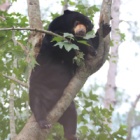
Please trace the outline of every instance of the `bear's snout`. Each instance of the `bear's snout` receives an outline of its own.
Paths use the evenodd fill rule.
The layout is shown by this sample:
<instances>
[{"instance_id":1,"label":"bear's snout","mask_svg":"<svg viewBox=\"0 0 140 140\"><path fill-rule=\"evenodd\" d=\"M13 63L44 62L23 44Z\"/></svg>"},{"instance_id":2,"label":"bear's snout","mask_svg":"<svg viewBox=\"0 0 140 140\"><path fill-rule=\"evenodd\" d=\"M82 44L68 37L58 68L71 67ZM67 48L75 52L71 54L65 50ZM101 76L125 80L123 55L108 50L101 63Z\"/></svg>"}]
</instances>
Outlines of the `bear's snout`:
<instances>
[{"instance_id":1,"label":"bear's snout","mask_svg":"<svg viewBox=\"0 0 140 140\"><path fill-rule=\"evenodd\" d=\"M86 29L85 25L81 24L77 24L79 25L75 26L74 30L74 34L77 36L82 36L82 37L86 35Z\"/></svg>"}]
</instances>

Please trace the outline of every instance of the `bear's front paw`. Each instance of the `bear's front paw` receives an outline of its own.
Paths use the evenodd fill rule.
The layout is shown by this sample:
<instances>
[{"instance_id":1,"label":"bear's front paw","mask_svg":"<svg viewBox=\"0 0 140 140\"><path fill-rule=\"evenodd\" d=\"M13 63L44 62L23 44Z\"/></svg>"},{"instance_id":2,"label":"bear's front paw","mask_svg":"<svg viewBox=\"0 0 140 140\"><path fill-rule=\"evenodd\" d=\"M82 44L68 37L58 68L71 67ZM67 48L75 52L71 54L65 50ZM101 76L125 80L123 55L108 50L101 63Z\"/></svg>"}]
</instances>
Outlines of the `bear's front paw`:
<instances>
[{"instance_id":1,"label":"bear's front paw","mask_svg":"<svg viewBox=\"0 0 140 140\"><path fill-rule=\"evenodd\" d=\"M110 33L111 29L110 25L106 23L107 24L103 24L103 37L105 37Z\"/></svg>"},{"instance_id":2,"label":"bear's front paw","mask_svg":"<svg viewBox=\"0 0 140 140\"><path fill-rule=\"evenodd\" d=\"M49 129L53 126L45 120L40 120L38 123L41 129Z\"/></svg>"}]
</instances>

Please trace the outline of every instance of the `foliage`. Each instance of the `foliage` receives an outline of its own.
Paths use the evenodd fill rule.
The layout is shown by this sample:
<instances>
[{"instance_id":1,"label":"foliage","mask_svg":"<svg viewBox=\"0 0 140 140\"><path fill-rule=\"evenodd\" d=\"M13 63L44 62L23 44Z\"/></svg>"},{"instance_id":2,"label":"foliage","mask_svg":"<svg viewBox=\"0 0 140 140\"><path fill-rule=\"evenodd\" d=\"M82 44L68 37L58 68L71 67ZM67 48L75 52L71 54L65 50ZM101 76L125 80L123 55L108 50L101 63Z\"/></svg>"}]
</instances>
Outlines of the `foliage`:
<instances>
[{"instance_id":1,"label":"foliage","mask_svg":"<svg viewBox=\"0 0 140 140\"><path fill-rule=\"evenodd\" d=\"M14 111L15 109L16 126L17 132L19 132L25 123L25 121L28 117L30 113L29 112L27 108L28 108L28 100L27 89L23 87L14 81L4 77L3 74L10 76L15 75L14 78L15 78L22 81L26 83L27 82L28 64L26 60L27 56L26 52L22 48L17 42L19 42L24 46L26 46L26 51L30 50L30 46L29 48L26 43L27 42L27 38L29 34L27 31L16 31L18 32L12 31L1 31L0 34L0 113L0 120L2 120L0 124L1 126L0 135L3 140L8 136L9 132L9 109L10 87L13 82L16 86L14 90L14 96L15 106ZM0 12L0 16L5 17L2 19L0 19L1 20L0 24L0 28L11 27L25 27L29 24L28 23L27 17L24 16L18 13L14 13L8 14L4 12ZM15 59L16 60L16 64L14 64Z\"/></svg>"},{"instance_id":2,"label":"foliage","mask_svg":"<svg viewBox=\"0 0 140 140\"><path fill-rule=\"evenodd\" d=\"M59 46L60 50L61 49L64 47L66 50L67 51L69 52L71 49L78 50L79 50L78 46L72 43L72 40L74 40L74 36L73 35L68 33L64 33L63 37L64 35L64 38L56 37L54 37L52 41L58 42L53 46ZM68 39L63 39L66 38Z\"/></svg>"},{"instance_id":3,"label":"foliage","mask_svg":"<svg viewBox=\"0 0 140 140\"><path fill-rule=\"evenodd\" d=\"M119 130L113 131L110 126L111 124L112 114L114 110L110 105L110 109L106 109L100 106L99 107L99 102L98 98L100 98L91 91L88 93L87 93L80 91L77 96L75 101L76 101L78 116L78 136L80 140L110 140L108 139L115 140L125 140L126 136L126 126L122 125L121 124ZM63 128L58 124L56 124L54 128L52 130L50 135L48 139L51 140L51 139L56 140L64 140L63 137Z\"/></svg>"},{"instance_id":4,"label":"foliage","mask_svg":"<svg viewBox=\"0 0 140 140\"><path fill-rule=\"evenodd\" d=\"M74 62L79 66L83 65L84 63L83 64L84 60L84 54L80 51L79 47L75 44L72 43L75 42L79 44L83 44L87 46L87 47L91 47L86 40L94 37L93 31L91 31L87 33L84 37L79 37L81 38L80 40L75 38L74 39L74 35L69 33L64 33L63 37L57 36L53 37L52 42L56 42L57 43L53 46L57 46L61 49L63 49L63 48L67 51L69 52L70 51L73 49L76 51L76 55L73 59L73 63Z\"/></svg>"},{"instance_id":5,"label":"foliage","mask_svg":"<svg viewBox=\"0 0 140 140\"><path fill-rule=\"evenodd\" d=\"M106 109L100 106L99 106L98 102L99 104L98 96L92 93L94 92L90 91L88 94L83 92L81 92L79 93L78 104L80 104L80 106L78 108L79 115L78 120L79 128L78 130L81 140L89 139L96 140L102 140L102 139L106 140L110 139L115 140L115 139L120 140L124 140L126 135L126 130L125 126L120 126L119 130L113 132L110 126L111 124L112 114L114 110L110 105L110 109Z\"/></svg>"}]
</instances>

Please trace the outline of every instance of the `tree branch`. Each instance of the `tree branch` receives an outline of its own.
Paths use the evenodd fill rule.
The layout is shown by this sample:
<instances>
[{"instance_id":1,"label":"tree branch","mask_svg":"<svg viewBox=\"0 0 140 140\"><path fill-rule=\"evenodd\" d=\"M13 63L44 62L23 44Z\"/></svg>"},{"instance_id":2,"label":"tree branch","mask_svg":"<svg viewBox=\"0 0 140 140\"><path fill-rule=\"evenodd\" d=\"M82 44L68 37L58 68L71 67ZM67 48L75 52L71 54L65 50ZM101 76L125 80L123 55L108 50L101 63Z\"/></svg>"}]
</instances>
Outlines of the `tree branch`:
<instances>
[{"instance_id":1,"label":"tree branch","mask_svg":"<svg viewBox=\"0 0 140 140\"><path fill-rule=\"evenodd\" d=\"M20 42L18 41L15 42L22 48L22 49L27 56L29 52L29 49Z\"/></svg>"},{"instance_id":2,"label":"tree branch","mask_svg":"<svg viewBox=\"0 0 140 140\"><path fill-rule=\"evenodd\" d=\"M132 134L132 129L137 126L139 125L137 124L138 125L134 124L136 125L132 125L132 121L134 120L135 108L137 104L140 99L140 94L139 94L133 103L128 113L127 122L127 127L128 125L127 131L128 131L126 140L131 140Z\"/></svg>"},{"instance_id":3,"label":"tree branch","mask_svg":"<svg viewBox=\"0 0 140 140\"><path fill-rule=\"evenodd\" d=\"M102 25L103 21L109 24L111 15L111 8L112 0L104 0L102 4L101 16L99 16L103 18L99 20L101 21L99 32L100 40L99 47L97 51L98 52L96 56L91 56L89 55L85 61L85 65L79 68L75 75L72 79L69 84L64 91L63 95L51 112L49 114L47 117L47 120L51 123L53 124L55 122L60 118L63 113L68 107L76 95L82 87L83 85L86 81L89 76L94 73L98 70L99 70L102 65L103 65L106 60L109 50L109 43L110 41L109 36L105 38L105 40L103 39L102 34ZM107 19L104 19L105 18Z\"/></svg>"},{"instance_id":4,"label":"tree branch","mask_svg":"<svg viewBox=\"0 0 140 140\"><path fill-rule=\"evenodd\" d=\"M140 99L140 94L139 94L132 105L132 108L135 109L137 104Z\"/></svg>"},{"instance_id":5,"label":"tree branch","mask_svg":"<svg viewBox=\"0 0 140 140\"><path fill-rule=\"evenodd\" d=\"M19 84L27 88L29 87L28 84L25 83L17 79L12 76L8 76L4 74L3 75L3 76L13 81L14 81Z\"/></svg>"},{"instance_id":6,"label":"tree branch","mask_svg":"<svg viewBox=\"0 0 140 140\"><path fill-rule=\"evenodd\" d=\"M0 31L4 31L15 30L20 30L18 31L25 30L37 32L49 34L55 36L63 38L65 40L67 39L62 36L53 32L44 30L43 29L31 28L20 28L12 27L10 28L0 28Z\"/></svg>"},{"instance_id":7,"label":"tree branch","mask_svg":"<svg viewBox=\"0 0 140 140\"><path fill-rule=\"evenodd\" d=\"M135 123L135 124L131 126L131 129L135 129L133 128L140 126L140 122L139 122Z\"/></svg>"}]
</instances>

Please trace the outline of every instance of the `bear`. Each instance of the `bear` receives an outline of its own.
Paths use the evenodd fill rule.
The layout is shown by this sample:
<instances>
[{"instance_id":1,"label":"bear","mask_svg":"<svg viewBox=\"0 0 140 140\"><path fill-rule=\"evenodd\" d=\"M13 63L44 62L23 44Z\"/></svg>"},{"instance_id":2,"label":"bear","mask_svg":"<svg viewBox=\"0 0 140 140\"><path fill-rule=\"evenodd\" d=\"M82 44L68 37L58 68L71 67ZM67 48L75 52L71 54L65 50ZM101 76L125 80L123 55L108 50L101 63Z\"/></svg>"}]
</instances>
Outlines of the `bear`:
<instances>
[{"instance_id":1,"label":"bear","mask_svg":"<svg viewBox=\"0 0 140 140\"><path fill-rule=\"evenodd\" d=\"M29 98L30 107L41 129L45 129L50 128L51 124L46 121L46 117L49 112L54 106L63 94L64 89L65 89L74 75L78 66L77 64L73 62L73 58L77 55L74 49L73 49L68 52L65 48L60 49L59 46L55 46L56 42L52 41L53 36L49 34L45 34L40 51L36 59L37 63L31 73L30 79ZM77 42L78 39L85 36L85 34L93 29L93 25L88 17L78 12L68 10L64 10L64 14L54 19L49 25L48 30L61 35L65 33L69 33L73 34L76 39L71 42L78 46L80 51L84 53L84 59L88 54L95 55L95 52L99 45L99 35L97 30L95 37L88 39L87 42L90 46L83 44ZM62 125L64 129L64 137L68 140L79 140L76 136L77 122L77 114L75 105L73 100L70 105L58 121ZM107 36L111 30L111 27L107 24L103 24L103 37Z\"/></svg>"}]
</instances>

